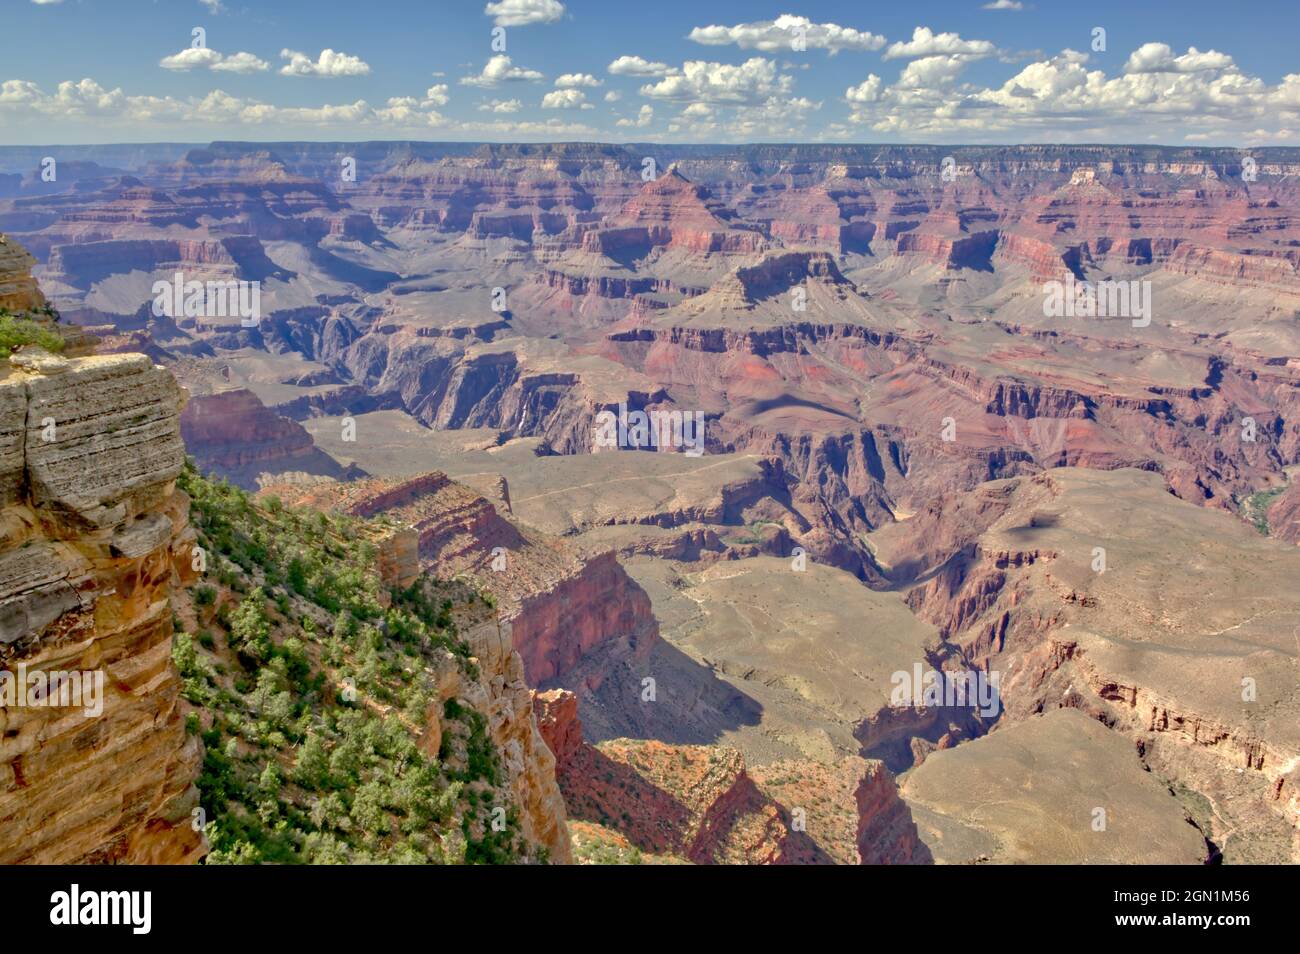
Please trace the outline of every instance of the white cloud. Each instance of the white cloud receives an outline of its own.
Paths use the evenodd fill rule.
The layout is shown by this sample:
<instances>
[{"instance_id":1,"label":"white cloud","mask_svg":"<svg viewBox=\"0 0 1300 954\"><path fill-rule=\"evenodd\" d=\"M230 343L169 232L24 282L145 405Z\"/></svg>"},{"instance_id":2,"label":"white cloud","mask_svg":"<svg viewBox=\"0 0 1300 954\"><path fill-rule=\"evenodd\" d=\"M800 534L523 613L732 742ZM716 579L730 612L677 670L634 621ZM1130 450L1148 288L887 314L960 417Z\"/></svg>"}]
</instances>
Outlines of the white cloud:
<instances>
[{"instance_id":1,"label":"white cloud","mask_svg":"<svg viewBox=\"0 0 1300 954\"><path fill-rule=\"evenodd\" d=\"M642 128L649 126L653 119L654 115L654 111L653 107L647 104L641 106L636 119L619 119L616 124L619 127Z\"/></svg>"},{"instance_id":2,"label":"white cloud","mask_svg":"<svg viewBox=\"0 0 1300 954\"><path fill-rule=\"evenodd\" d=\"M1124 73L1110 78L1101 69L1089 69L1090 55L1071 50L1027 64L999 86L985 88L952 82L969 58L959 54L926 56L910 62L897 83L884 89L870 80L845 92L851 108L850 123L868 126L877 133L917 139L949 139L959 136L975 141L1103 141L1174 140L1232 142L1266 141L1260 132L1294 130L1300 117L1300 74L1285 77L1276 87L1240 73L1225 54L1193 50L1176 57L1166 44L1146 44L1129 57Z\"/></svg>"},{"instance_id":3,"label":"white cloud","mask_svg":"<svg viewBox=\"0 0 1300 954\"><path fill-rule=\"evenodd\" d=\"M210 68L217 71L241 74L266 71L271 64L250 53L246 52L239 52L229 56L214 64Z\"/></svg>"},{"instance_id":4,"label":"white cloud","mask_svg":"<svg viewBox=\"0 0 1300 954\"><path fill-rule=\"evenodd\" d=\"M585 93L576 89L560 89L544 94L541 104L543 109L594 109L592 105L586 101Z\"/></svg>"},{"instance_id":5,"label":"white cloud","mask_svg":"<svg viewBox=\"0 0 1300 954\"><path fill-rule=\"evenodd\" d=\"M448 87L446 84L437 84L430 87L426 90L424 100L422 104L426 107L437 107L444 106L449 102Z\"/></svg>"},{"instance_id":6,"label":"white cloud","mask_svg":"<svg viewBox=\"0 0 1300 954\"><path fill-rule=\"evenodd\" d=\"M783 14L773 20L738 24L730 27L715 25L693 28L687 38L702 45L717 46L736 44L740 49L756 49L764 52L789 51L794 49L793 41L800 35L807 49L824 49L834 54L842 50L868 51L881 49L885 42L885 37L832 23L818 24L803 16Z\"/></svg>"},{"instance_id":7,"label":"white cloud","mask_svg":"<svg viewBox=\"0 0 1300 954\"><path fill-rule=\"evenodd\" d=\"M880 77L874 74L869 74L868 78L862 83L855 87L847 88L845 95L847 100L852 103L869 103L878 101L881 95L882 81Z\"/></svg>"},{"instance_id":8,"label":"white cloud","mask_svg":"<svg viewBox=\"0 0 1300 954\"><path fill-rule=\"evenodd\" d=\"M32 0L32 3L36 5L56 5L62 2L62 0Z\"/></svg>"},{"instance_id":9,"label":"white cloud","mask_svg":"<svg viewBox=\"0 0 1300 954\"><path fill-rule=\"evenodd\" d=\"M900 75L897 85L901 88L922 90L951 83L968 63L967 58L957 55L948 56L929 56L914 60L906 66Z\"/></svg>"},{"instance_id":10,"label":"white cloud","mask_svg":"<svg viewBox=\"0 0 1300 954\"><path fill-rule=\"evenodd\" d=\"M163 58L158 64L163 68L175 71L188 71L196 69L205 69L242 74L266 71L270 64L251 53L241 52L226 56L217 51L204 47L186 49Z\"/></svg>"},{"instance_id":11,"label":"white cloud","mask_svg":"<svg viewBox=\"0 0 1300 954\"><path fill-rule=\"evenodd\" d=\"M209 14L214 16L225 12L225 8L221 0L199 0L199 3L208 9Z\"/></svg>"},{"instance_id":12,"label":"white cloud","mask_svg":"<svg viewBox=\"0 0 1300 954\"><path fill-rule=\"evenodd\" d=\"M210 69L223 59L223 55L214 50L204 47L191 47L166 57L159 61L159 66L170 70L185 71L204 68Z\"/></svg>"},{"instance_id":13,"label":"white cloud","mask_svg":"<svg viewBox=\"0 0 1300 954\"><path fill-rule=\"evenodd\" d=\"M370 66L358 57L327 48L323 50L314 62L308 54L283 48L280 54L281 58L291 61L280 69L281 75L305 77L313 76L327 77L361 76L370 74Z\"/></svg>"},{"instance_id":14,"label":"white cloud","mask_svg":"<svg viewBox=\"0 0 1300 954\"><path fill-rule=\"evenodd\" d=\"M495 25L507 27L522 26L540 23L552 23L561 19L565 11L564 4L556 0L499 0L499 2L489 2L484 9L485 15L493 17Z\"/></svg>"},{"instance_id":15,"label":"white cloud","mask_svg":"<svg viewBox=\"0 0 1300 954\"><path fill-rule=\"evenodd\" d=\"M604 83L591 74L582 73L563 74L556 78L554 85L558 88L599 87Z\"/></svg>"},{"instance_id":16,"label":"white cloud","mask_svg":"<svg viewBox=\"0 0 1300 954\"><path fill-rule=\"evenodd\" d=\"M640 94L652 99L681 100L721 104L755 104L771 96L788 94L793 86L793 77L778 74L775 62L761 57L754 57L739 65L700 61L687 61L679 71L657 82L640 87Z\"/></svg>"},{"instance_id":17,"label":"white cloud","mask_svg":"<svg viewBox=\"0 0 1300 954\"><path fill-rule=\"evenodd\" d=\"M1232 57L1212 50L1203 53L1191 46L1184 55L1175 56L1170 46L1164 43L1148 42L1133 52L1129 57L1124 68L1124 73L1157 73L1162 72L1187 73L1231 69L1234 65Z\"/></svg>"},{"instance_id":18,"label":"white cloud","mask_svg":"<svg viewBox=\"0 0 1300 954\"><path fill-rule=\"evenodd\" d=\"M611 90L605 93L604 100L610 103L618 102L622 97L621 91Z\"/></svg>"},{"instance_id":19,"label":"white cloud","mask_svg":"<svg viewBox=\"0 0 1300 954\"><path fill-rule=\"evenodd\" d=\"M676 69L665 63L648 61L639 56L632 56L624 55L611 62L607 69L610 74L643 77L659 77L677 73Z\"/></svg>"},{"instance_id":20,"label":"white cloud","mask_svg":"<svg viewBox=\"0 0 1300 954\"><path fill-rule=\"evenodd\" d=\"M589 138L598 134L597 130L586 124L556 119L550 119L545 121L526 120L516 121L468 122L459 123L454 127L457 132L479 136L496 136L506 141L517 141L524 138L549 140L580 137Z\"/></svg>"},{"instance_id":21,"label":"white cloud","mask_svg":"<svg viewBox=\"0 0 1300 954\"><path fill-rule=\"evenodd\" d=\"M822 107L822 102L815 102L803 97L789 98L771 97L760 104L742 107L736 110L733 117L721 124L723 129L731 136L739 138L748 138L772 136L786 136L804 129L809 118Z\"/></svg>"},{"instance_id":22,"label":"white cloud","mask_svg":"<svg viewBox=\"0 0 1300 954\"><path fill-rule=\"evenodd\" d=\"M965 40L955 33L944 33L936 34L927 27L916 27L911 41L904 42L900 41L890 45L883 56L884 59L915 58L939 55L960 55L975 58L989 57L998 51L992 42L984 40Z\"/></svg>"},{"instance_id":23,"label":"white cloud","mask_svg":"<svg viewBox=\"0 0 1300 954\"><path fill-rule=\"evenodd\" d=\"M987 3L982 6L982 9L989 10L999 10L1020 11L1024 9L1024 4L1016 0L994 0L994 2Z\"/></svg>"},{"instance_id":24,"label":"white cloud","mask_svg":"<svg viewBox=\"0 0 1300 954\"><path fill-rule=\"evenodd\" d=\"M487 88L494 87L504 82L537 81L544 79L544 75L538 71L514 66L510 57L505 55L496 55L489 60L479 75L460 78L459 84Z\"/></svg>"},{"instance_id":25,"label":"white cloud","mask_svg":"<svg viewBox=\"0 0 1300 954\"><path fill-rule=\"evenodd\" d=\"M479 111L485 111L503 114L511 114L519 112L522 108L522 104L520 100L516 99L502 100L494 99L490 101L482 104L477 107Z\"/></svg>"}]
</instances>

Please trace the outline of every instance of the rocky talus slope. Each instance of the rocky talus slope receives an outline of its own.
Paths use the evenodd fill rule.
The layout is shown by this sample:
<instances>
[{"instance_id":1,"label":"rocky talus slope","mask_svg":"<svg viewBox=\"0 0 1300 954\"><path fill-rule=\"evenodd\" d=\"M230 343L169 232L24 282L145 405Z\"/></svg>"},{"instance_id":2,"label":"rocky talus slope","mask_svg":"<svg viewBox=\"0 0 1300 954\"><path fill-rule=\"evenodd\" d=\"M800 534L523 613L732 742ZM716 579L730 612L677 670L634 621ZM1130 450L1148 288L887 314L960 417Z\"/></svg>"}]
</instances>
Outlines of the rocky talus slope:
<instances>
[{"instance_id":1,"label":"rocky talus slope","mask_svg":"<svg viewBox=\"0 0 1300 954\"><path fill-rule=\"evenodd\" d=\"M200 755L199 741L185 732L176 670L171 661L173 622L168 599L189 572L194 535L187 525L188 499L174 488L185 455L178 427L181 393L170 375L139 354L66 360L51 356L0 371L0 644L0 662L8 673L58 673L69 694L60 699L52 686L46 702L71 701L75 674L84 686L102 678L102 713L88 714L87 707L43 705L32 695L0 707L0 862L90 862L177 863L194 861L206 850L202 834L191 825Z\"/></svg>"}]
</instances>

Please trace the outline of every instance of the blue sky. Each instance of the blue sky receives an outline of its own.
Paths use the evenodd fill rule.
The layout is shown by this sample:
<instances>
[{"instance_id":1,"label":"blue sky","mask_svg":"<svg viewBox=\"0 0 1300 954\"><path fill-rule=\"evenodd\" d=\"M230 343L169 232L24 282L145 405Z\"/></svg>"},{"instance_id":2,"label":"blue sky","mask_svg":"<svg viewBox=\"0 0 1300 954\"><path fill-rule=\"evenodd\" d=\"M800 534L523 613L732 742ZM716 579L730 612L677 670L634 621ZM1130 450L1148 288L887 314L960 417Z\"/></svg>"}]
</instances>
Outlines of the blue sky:
<instances>
[{"instance_id":1,"label":"blue sky","mask_svg":"<svg viewBox=\"0 0 1300 954\"><path fill-rule=\"evenodd\" d=\"M1106 2L1010 2L1011 9L985 9L988 0L907 3L576 0L346 0L0 0L0 144L304 139L789 141L900 142L1150 142L1223 145L1300 144L1300 60L1294 43L1300 15L1294 3ZM494 26L504 27L504 52L492 48ZM202 49L193 49L195 27L206 30Z\"/></svg>"}]
</instances>

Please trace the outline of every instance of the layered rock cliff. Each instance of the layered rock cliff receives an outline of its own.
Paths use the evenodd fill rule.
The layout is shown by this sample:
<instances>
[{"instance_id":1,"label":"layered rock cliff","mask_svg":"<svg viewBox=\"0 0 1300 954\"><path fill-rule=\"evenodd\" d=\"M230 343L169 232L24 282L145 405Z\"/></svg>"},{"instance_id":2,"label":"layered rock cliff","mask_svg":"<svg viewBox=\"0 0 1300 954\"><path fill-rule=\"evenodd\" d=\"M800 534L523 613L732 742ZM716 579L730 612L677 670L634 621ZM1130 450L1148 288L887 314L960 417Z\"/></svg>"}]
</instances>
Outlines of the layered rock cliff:
<instances>
[{"instance_id":1,"label":"layered rock cliff","mask_svg":"<svg viewBox=\"0 0 1300 954\"><path fill-rule=\"evenodd\" d=\"M40 307L47 302L30 272L36 261L27 250L17 243L9 240L7 236L0 234L0 309L18 312L32 310Z\"/></svg>"},{"instance_id":2,"label":"layered rock cliff","mask_svg":"<svg viewBox=\"0 0 1300 954\"><path fill-rule=\"evenodd\" d=\"M0 862L77 863L86 862L191 863L205 851L203 836L191 823L200 754L199 741L186 733L179 697L179 678L171 660L172 618L168 600L191 564L187 498L173 487L185 455L178 427L181 393L170 375L139 354L73 359L51 357L0 373L0 650L5 676L25 674L29 685L13 685L0 710Z\"/></svg>"}]
</instances>

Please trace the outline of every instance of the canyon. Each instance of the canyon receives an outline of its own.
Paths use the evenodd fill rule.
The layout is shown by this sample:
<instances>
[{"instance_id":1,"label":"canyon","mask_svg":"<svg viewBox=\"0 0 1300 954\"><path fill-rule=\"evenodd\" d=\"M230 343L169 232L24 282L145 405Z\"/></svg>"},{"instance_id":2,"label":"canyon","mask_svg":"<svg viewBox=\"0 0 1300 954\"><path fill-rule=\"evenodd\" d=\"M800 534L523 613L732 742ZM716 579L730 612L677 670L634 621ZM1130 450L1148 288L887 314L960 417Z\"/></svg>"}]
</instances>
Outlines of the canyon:
<instances>
[{"instance_id":1,"label":"canyon","mask_svg":"<svg viewBox=\"0 0 1300 954\"><path fill-rule=\"evenodd\" d=\"M154 388L167 435L103 464L126 489L48 490L41 460L13 457L9 553L52 552L64 566L9 588L25 600L58 578L142 613L183 583L172 552L185 531L184 502L169 488L184 452L267 507L302 508L386 528L379 564L386 580L451 579L486 594L502 644L477 648L496 739L512 761L528 837L556 860L636 857L653 863L1244 863L1300 860L1298 709L1300 393L1300 150L1255 149L1259 177L1246 182L1236 149L1019 145L1003 147L357 144L357 180L339 182L331 143L216 144L140 150L134 166L68 190L0 197L0 307L25 312L52 305L67 333L98 342L99 357L13 357L13 410L40 447L36 401L54 384L130 374ZM121 859L193 860L202 848L174 831L196 755L176 731L157 734L132 830L108 819L83 842ZM259 282L260 321L154 315L151 286L179 272L192 280ZM894 677L914 671L999 674L999 709L897 704ZM1146 282L1151 317L1050 317L1052 282ZM618 410L702 414L704 454L639 438L600 447L597 416ZM166 705L168 621L123 650L153 659L149 705ZM104 634L127 609L79 610L56 593L38 600ZM140 537L152 526L154 549L115 553L113 535Z\"/></svg>"}]
</instances>

